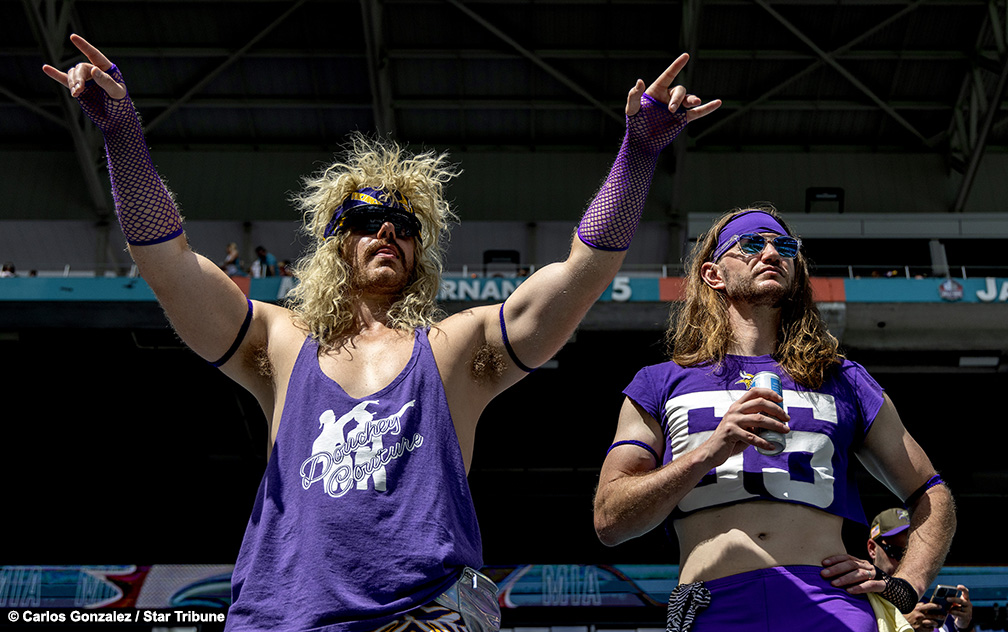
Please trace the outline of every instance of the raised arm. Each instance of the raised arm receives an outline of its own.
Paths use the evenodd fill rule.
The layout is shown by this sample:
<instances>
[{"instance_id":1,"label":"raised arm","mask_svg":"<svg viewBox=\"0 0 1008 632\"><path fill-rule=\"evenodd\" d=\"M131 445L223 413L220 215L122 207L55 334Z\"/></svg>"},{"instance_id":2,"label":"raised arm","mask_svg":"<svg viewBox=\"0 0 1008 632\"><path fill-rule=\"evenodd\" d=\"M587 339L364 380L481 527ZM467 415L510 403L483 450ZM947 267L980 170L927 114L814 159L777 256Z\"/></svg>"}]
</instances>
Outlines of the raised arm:
<instances>
[{"instance_id":1,"label":"raised arm","mask_svg":"<svg viewBox=\"0 0 1008 632\"><path fill-rule=\"evenodd\" d=\"M152 164L139 117L131 100L122 73L104 54L78 35L71 35L71 41L89 60L65 72L48 65L43 66L44 73L68 89L87 115L103 133L116 212L132 256L145 280L152 288L176 331L189 347L210 362L223 360L251 310L250 304L241 291L215 264L190 250L183 231L182 220L173 198ZM254 372L242 370L236 362L225 371L251 389L268 392L255 383ZM261 313L249 326L250 339L264 338L265 329ZM261 311L270 312L268 305Z\"/></svg>"},{"instance_id":2,"label":"raised arm","mask_svg":"<svg viewBox=\"0 0 1008 632\"><path fill-rule=\"evenodd\" d=\"M904 603L897 603L899 596L889 599L905 613L910 612L939 572L949 549L956 526L954 501L948 488L942 484L925 452L907 431L890 399L886 396L882 407L871 427L858 457L870 472L907 504L911 514L908 548L893 577L906 582L916 594L904 596ZM824 574L839 586L846 586L851 593L879 592L888 598L887 591L898 590L899 584L878 576L870 562L849 555L824 561Z\"/></svg>"},{"instance_id":3,"label":"raised arm","mask_svg":"<svg viewBox=\"0 0 1008 632\"><path fill-rule=\"evenodd\" d=\"M583 217L566 261L541 268L517 288L504 305L504 318L508 339L515 358L527 367L537 367L556 353L619 270L632 237L639 223L659 153L692 121L711 113L721 105L719 100L703 103L698 97L688 94L683 86L673 86L675 78L689 60L688 55L682 54L647 89L640 79L629 93L626 106L627 130L622 146L609 175ZM488 325L488 339L501 338L491 330L499 325L492 317Z\"/></svg>"}]
</instances>

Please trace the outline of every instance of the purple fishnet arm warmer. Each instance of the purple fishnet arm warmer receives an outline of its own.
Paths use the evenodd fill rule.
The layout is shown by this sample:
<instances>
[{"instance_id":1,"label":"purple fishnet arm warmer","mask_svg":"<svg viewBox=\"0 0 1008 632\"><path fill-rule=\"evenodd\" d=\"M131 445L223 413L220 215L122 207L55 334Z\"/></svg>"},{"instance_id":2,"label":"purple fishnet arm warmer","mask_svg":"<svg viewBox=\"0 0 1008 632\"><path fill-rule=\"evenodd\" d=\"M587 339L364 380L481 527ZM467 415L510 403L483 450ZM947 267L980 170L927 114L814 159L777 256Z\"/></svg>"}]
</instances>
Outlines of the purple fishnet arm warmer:
<instances>
[{"instance_id":1,"label":"purple fishnet arm warmer","mask_svg":"<svg viewBox=\"0 0 1008 632\"><path fill-rule=\"evenodd\" d=\"M599 250L620 251L628 249L640 220L659 154L686 127L686 112L682 107L674 113L669 112L667 106L645 94L642 98L641 111L627 118L627 132L617 157L607 179L587 210L578 227L578 236L586 244Z\"/></svg>"},{"instance_id":2,"label":"purple fishnet arm warmer","mask_svg":"<svg viewBox=\"0 0 1008 632\"><path fill-rule=\"evenodd\" d=\"M131 99L127 96L118 100L113 99L93 81L88 80L84 91L77 99L82 109L103 133L115 207L122 230L130 245L147 245L163 242L183 234L182 220L171 195L154 168L144 139L142 125ZM106 72L118 82L124 83L120 71L114 65Z\"/></svg>"}]
</instances>

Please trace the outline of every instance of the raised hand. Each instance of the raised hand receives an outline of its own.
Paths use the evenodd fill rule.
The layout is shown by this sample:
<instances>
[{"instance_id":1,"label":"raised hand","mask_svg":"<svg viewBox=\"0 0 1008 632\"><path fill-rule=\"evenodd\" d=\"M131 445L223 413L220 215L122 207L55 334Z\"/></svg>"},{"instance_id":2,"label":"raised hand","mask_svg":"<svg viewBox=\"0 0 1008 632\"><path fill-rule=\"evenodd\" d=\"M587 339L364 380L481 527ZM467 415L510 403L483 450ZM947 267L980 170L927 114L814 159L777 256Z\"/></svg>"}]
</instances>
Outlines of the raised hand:
<instances>
[{"instance_id":1,"label":"raised hand","mask_svg":"<svg viewBox=\"0 0 1008 632\"><path fill-rule=\"evenodd\" d=\"M718 109L723 102L719 99L715 99L704 104L696 95L688 94L685 87L681 85L673 86L675 79L689 60L689 54L683 53L649 86L645 87L643 80L638 79L636 85L629 91L625 113L629 116L635 115L642 107L642 99L645 94L656 102L667 105L669 111L674 113L682 106L686 111L686 119L687 123L707 115Z\"/></svg>"},{"instance_id":2,"label":"raised hand","mask_svg":"<svg viewBox=\"0 0 1008 632\"><path fill-rule=\"evenodd\" d=\"M647 90L640 79L627 96L626 117L627 127L622 146L606 181L584 216L577 232L582 242L593 248L612 251L622 251L628 248L639 223L658 157L661 151L672 143L688 122L706 115L720 107L721 101L717 100L704 104L695 95L688 95L682 86L670 87L690 57L686 53L677 58Z\"/></svg>"},{"instance_id":3,"label":"raised hand","mask_svg":"<svg viewBox=\"0 0 1008 632\"><path fill-rule=\"evenodd\" d=\"M49 65L42 66L45 74L67 88L85 113L101 131L104 137L113 197L119 221L128 243L132 246L157 244L174 239L182 234L182 221L173 199L154 168L147 148L142 125L118 68L84 38L74 34L70 41L89 59L64 72Z\"/></svg>"},{"instance_id":4,"label":"raised hand","mask_svg":"<svg viewBox=\"0 0 1008 632\"><path fill-rule=\"evenodd\" d=\"M86 89L88 80L92 80L99 86L113 99L118 100L124 98L127 94L126 86L121 81L121 74L118 81L108 72L115 67L101 52L79 35L72 34L69 39L85 56L90 61L77 64L68 71L64 72L48 64L43 65L43 72L52 79L69 89L71 96L78 98Z\"/></svg>"}]
</instances>

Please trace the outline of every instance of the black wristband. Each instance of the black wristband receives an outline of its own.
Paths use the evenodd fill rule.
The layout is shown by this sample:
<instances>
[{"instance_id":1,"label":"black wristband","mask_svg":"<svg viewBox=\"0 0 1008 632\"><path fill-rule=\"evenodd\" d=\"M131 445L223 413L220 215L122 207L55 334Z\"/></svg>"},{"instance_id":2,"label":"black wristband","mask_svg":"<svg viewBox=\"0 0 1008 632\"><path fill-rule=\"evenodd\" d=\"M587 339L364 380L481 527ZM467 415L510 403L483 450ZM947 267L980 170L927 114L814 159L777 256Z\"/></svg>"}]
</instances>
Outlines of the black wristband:
<instances>
[{"instance_id":1,"label":"black wristband","mask_svg":"<svg viewBox=\"0 0 1008 632\"><path fill-rule=\"evenodd\" d=\"M918 601L918 597L915 590L909 582L903 579L894 577L889 575L874 565L875 573L874 579L880 579L885 583L885 587L881 594L881 596L892 604L903 614L908 614L913 611Z\"/></svg>"}]
</instances>

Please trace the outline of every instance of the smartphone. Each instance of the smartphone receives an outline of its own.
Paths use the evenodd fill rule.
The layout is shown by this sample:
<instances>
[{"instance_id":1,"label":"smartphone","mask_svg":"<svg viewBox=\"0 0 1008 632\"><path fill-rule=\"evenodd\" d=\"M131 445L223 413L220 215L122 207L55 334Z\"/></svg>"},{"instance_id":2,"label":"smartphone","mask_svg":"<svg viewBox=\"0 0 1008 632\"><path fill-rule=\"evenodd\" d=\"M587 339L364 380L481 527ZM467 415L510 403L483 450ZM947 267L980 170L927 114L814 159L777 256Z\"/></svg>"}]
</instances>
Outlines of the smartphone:
<instances>
[{"instance_id":1,"label":"smartphone","mask_svg":"<svg viewBox=\"0 0 1008 632\"><path fill-rule=\"evenodd\" d=\"M961 592L955 586L941 585L937 585L930 599L931 603L939 604L941 617L947 616L949 608L954 605L946 600L951 597L962 597Z\"/></svg>"}]
</instances>

